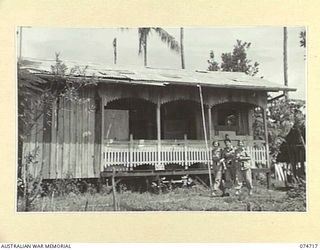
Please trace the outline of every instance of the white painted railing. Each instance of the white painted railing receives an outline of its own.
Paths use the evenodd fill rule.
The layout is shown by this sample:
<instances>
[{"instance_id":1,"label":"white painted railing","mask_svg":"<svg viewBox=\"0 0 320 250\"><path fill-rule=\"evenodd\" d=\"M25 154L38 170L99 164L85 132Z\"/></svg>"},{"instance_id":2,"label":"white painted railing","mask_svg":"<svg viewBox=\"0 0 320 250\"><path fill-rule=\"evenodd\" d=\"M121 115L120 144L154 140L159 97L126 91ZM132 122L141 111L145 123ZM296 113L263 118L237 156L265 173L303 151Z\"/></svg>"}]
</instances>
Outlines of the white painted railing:
<instances>
[{"instance_id":1,"label":"white painted railing","mask_svg":"<svg viewBox=\"0 0 320 250\"><path fill-rule=\"evenodd\" d=\"M205 144L200 142L196 143L179 143L175 142L170 145L168 142L163 145L158 145L153 141L143 145L126 143L119 144L109 144L105 145L102 155L102 171L113 166L121 166L125 168L125 170L133 170L136 166L141 165L164 166L170 164L178 164L187 168L196 163L207 163L207 156ZM249 146L245 148L251 159L251 164L252 168L266 166L266 150L264 146L257 147ZM211 164L212 154L212 148L209 148L209 158Z\"/></svg>"}]
</instances>

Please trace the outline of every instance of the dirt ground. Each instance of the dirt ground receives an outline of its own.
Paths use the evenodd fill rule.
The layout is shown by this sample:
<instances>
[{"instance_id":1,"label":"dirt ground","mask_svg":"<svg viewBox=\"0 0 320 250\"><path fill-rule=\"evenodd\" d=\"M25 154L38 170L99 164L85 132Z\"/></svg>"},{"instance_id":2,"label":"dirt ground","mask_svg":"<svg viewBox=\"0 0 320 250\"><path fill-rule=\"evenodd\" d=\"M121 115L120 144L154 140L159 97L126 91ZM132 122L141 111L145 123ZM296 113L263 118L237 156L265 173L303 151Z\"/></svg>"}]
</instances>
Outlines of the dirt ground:
<instances>
[{"instance_id":1,"label":"dirt ground","mask_svg":"<svg viewBox=\"0 0 320 250\"><path fill-rule=\"evenodd\" d=\"M276 183L274 180L269 191L265 185L255 184L254 195L248 196L246 188L244 188L239 196L236 196L232 190L229 197L211 197L209 189L197 184L188 188L176 188L170 191L166 191L159 194L148 192L138 193L140 192L123 191L117 192L117 200L120 211L302 211L306 211L306 188L300 184L290 188L285 188L282 183ZM67 195L55 197L46 196L37 198L32 204L32 211L44 212L73 211L114 211L113 196L110 190L98 193L94 192L81 194L75 194L71 192ZM18 202L18 211L22 210L22 203L20 199Z\"/></svg>"}]
</instances>

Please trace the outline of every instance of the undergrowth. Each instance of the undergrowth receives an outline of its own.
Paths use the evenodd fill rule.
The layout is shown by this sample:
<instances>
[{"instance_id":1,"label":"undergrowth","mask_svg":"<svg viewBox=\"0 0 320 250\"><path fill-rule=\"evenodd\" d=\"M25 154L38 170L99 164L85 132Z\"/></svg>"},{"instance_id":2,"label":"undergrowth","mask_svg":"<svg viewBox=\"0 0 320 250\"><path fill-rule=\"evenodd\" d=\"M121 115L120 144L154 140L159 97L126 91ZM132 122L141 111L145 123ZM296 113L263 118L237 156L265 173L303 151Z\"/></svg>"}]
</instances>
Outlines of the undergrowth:
<instances>
[{"instance_id":1,"label":"undergrowth","mask_svg":"<svg viewBox=\"0 0 320 250\"><path fill-rule=\"evenodd\" d=\"M210 197L210 190L199 185L187 188L175 188L159 194L148 192L133 192L123 187L118 190L117 195L117 201L121 211L306 211L306 193L305 186L296 186L287 190L274 188L268 191L265 186L257 184L253 196L248 196L247 192L244 188L242 193L237 197L232 191L230 197ZM98 193L96 188L87 184L85 192L81 192L81 188L74 184L69 184L73 189L66 188L67 192L59 192L59 188L54 185L56 192L50 191L47 195L37 198L32 205L32 211L43 212L54 212L99 211L113 211L113 202L112 189L105 185L101 186ZM18 211L21 211L22 204L18 200Z\"/></svg>"}]
</instances>

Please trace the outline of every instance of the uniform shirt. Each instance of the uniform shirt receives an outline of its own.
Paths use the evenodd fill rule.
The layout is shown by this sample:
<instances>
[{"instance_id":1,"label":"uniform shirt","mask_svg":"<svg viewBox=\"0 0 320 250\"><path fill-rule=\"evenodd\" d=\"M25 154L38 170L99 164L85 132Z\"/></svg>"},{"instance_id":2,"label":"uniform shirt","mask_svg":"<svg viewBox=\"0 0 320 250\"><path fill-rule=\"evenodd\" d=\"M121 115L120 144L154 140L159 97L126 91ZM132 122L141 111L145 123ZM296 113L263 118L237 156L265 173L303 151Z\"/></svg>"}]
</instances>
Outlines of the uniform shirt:
<instances>
[{"instance_id":1,"label":"uniform shirt","mask_svg":"<svg viewBox=\"0 0 320 250\"><path fill-rule=\"evenodd\" d=\"M219 147L215 148L212 150L212 159L214 163L215 163L219 162L222 157L222 149Z\"/></svg>"},{"instance_id":2,"label":"uniform shirt","mask_svg":"<svg viewBox=\"0 0 320 250\"><path fill-rule=\"evenodd\" d=\"M223 151L223 158L225 158L227 167L231 167L233 163L235 155L235 150L232 145L228 148L225 148Z\"/></svg>"},{"instance_id":3,"label":"uniform shirt","mask_svg":"<svg viewBox=\"0 0 320 250\"><path fill-rule=\"evenodd\" d=\"M249 156L246 151L243 150L245 149L240 149L240 148L235 151L235 160L236 166L240 168L241 170L245 170L250 169L250 160Z\"/></svg>"}]
</instances>

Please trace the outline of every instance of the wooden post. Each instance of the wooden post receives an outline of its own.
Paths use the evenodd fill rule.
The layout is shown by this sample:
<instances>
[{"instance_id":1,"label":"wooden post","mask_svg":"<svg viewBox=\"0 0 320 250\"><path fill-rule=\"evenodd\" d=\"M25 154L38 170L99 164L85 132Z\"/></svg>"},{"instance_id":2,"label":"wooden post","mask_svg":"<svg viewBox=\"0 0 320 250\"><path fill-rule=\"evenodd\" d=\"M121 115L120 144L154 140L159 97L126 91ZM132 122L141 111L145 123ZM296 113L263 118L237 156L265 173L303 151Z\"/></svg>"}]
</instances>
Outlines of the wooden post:
<instances>
[{"instance_id":1,"label":"wooden post","mask_svg":"<svg viewBox=\"0 0 320 250\"><path fill-rule=\"evenodd\" d=\"M148 176L145 177L146 186L146 190L148 193L150 189L150 185Z\"/></svg>"},{"instance_id":2,"label":"wooden post","mask_svg":"<svg viewBox=\"0 0 320 250\"><path fill-rule=\"evenodd\" d=\"M87 198L85 205L84 211L87 211L88 207L88 200Z\"/></svg>"},{"instance_id":3,"label":"wooden post","mask_svg":"<svg viewBox=\"0 0 320 250\"><path fill-rule=\"evenodd\" d=\"M217 119L217 114L216 110L212 107L211 108L211 132L212 140L214 139L216 131L215 133L215 127ZM213 118L213 123L212 121Z\"/></svg>"},{"instance_id":4,"label":"wooden post","mask_svg":"<svg viewBox=\"0 0 320 250\"><path fill-rule=\"evenodd\" d=\"M161 181L161 179L159 175L157 176L158 188L159 194L163 193L162 192Z\"/></svg>"},{"instance_id":5,"label":"wooden post","mask_svg":"<svg viewBox=\"0 0 320 250\"><path fill-rule=\"evenodd\" d=\"M266 173L267 185L267 189L270 189L271 176L269 175L271 175L270 171L267 171Z\"/></svg>"},{"instance_id":6,"label":"wooden post","mask_svg":"<svg viewBox=\"0 0 320 250\"><path fill-rule=\"evenodd\" d=\"M133 136L134 135L130 134L129 150L129 170L133 170L133 159L134 161L133 156Z\"/></svg>"},{"instance_id":7,"label":"wooden post","mask_svg":"<svg viewBox=\"0 0 320 250\"><path fill-rule=\"evenodd\" d=\"M284 39L283 42L283 55L284 71L284 85L287 86L288 86L288 72L287 55L287 27L284 27L283 30L284 33L283 34ZM287 101L288 97L288 92L286 91L284 91L285 98Z\"/></svg>"},{"instance_id":8,"label":"wooden post","mask_svg":"<svg viewBox=\"0 0 320 250\"><path fill-rule=\"evenodd\" d=\"M158 95L157 106L157 150L158 160L157 162L158 168L161 164L161 100L160 95Z\"/></svg>"},{"instance_id":9,"label":"wooden post","mask_svg":"<svg viewBox=\"0 0 320 250\"><path fill-rule=\"evenodd\" d=\"M267 163L266 161L267 168L270 168L269 151L268 137L267 122L266 107L264 107L263 112L263 117L264 129L265 135L266 151L266 159Z\"/></svg>"},{"instance_id":10,"label":"wooden post","mask_svg":"<svg viewBox=\"0 0 320 250\"><path fill-rule=\"evenodd\" d=\"M207 162L209 178L210 188L212 192L212 180L211 169L209 161L209 151L207 139L206 126L205 120L204 107L203 101L202 90L200 83L198 86L199 90L200 100L201 105L202 117L203 126L204 134L206 149Z\"/></svg>"},{"instance_id":11,"label":"wooden post","mask_svg":"<svg viewBox=\"0 0 320 250\"><path fill-rule=\"evenodd\" d=\"M104 139L105 123L104 125L105 120L104 115L105 98L104 95L101 99L101 124L102 122L101 129L101 159L102 163L104 160L103 156L105 148L104 147ZM104 164L101 164L101 171L104 171Z\"/></svg>"},{"instance_id":12,"label":"wooden post","mask_svg":"<svg viewBox=\"0 0 320 250\"><path fill-rule=\"evenodd\" d=\"M209 139L211 142L212 138L212 117L211 110L212 112L212 108L211 105L208 109L208 129Z\"/></svg>"},{"instance_id":13,"label":"wooden post","mask_svg":"<svg viewBox=\"0 0 320 250\"><path fill-rule=\"evenodd\" d=\"M188 159L187 144L187 134L184 134L184 159L185 169L188 169Z\"/></svg>"},{"instance_id":14,"label":"wooden post","mask_svg":"<svg viewBox=\"0 0 320 250\"><path fill-rule=\"evenodd\" d=\"M118 209L117 202L116 191L115 176L115 169L113 166L112 171L112 185L113 199L114 211L117 211Z\"/></svg>"},{"instance_id":15,"label":"wooden post","mask_svg":"<svg viewBox=\"0 0 320 250\"><path fill-rule=\"evenodd\" d=\"M254 111L253 108L250 108L248 111L248 134L251 136L253 136L253 115Z\"/></svg>"}]
</instances>

